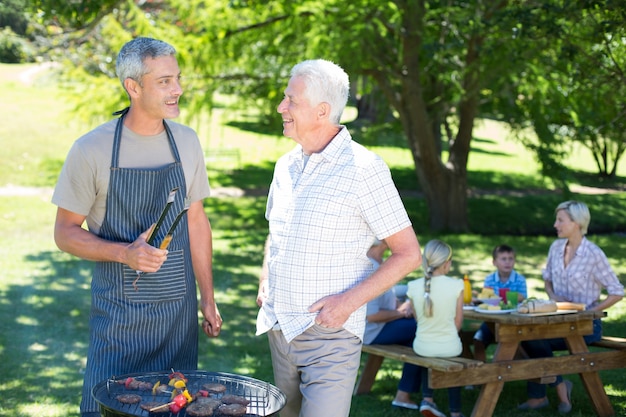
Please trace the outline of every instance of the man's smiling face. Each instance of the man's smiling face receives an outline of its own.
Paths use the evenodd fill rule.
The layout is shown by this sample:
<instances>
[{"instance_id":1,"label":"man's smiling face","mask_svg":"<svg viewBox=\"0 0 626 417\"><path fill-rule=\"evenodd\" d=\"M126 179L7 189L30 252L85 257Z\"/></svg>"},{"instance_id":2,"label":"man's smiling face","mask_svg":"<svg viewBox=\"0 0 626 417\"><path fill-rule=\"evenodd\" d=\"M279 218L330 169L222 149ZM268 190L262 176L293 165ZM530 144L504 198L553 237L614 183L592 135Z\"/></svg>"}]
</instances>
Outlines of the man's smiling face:
<instances>
[{"instance_id":1,"label":"man's smiling face","mask_svg":"<svg viewBox=\"0 0 626 417\"><path fill-rule=\"evenodd\" d=\"M278 106L277 111L281 114L283 121L283 134L287 137L291 138L299 144L303 144L311 133L316 131L318 127L318 120L316 116L316 107L311 106L309 99L305 96L306 85L302 77L292 77L289 82L285 92L285 97Z\"/></svg>"},{"instance_id":2,"label":"man's smiling face","mask_svg":"<svg viewBox=\"0 0 626 417\"><path fill-rule=\"evenodd\" d=\"M142 77L139 89L140 93L139 97L133 104L141 107L143 111L156 119L169 119L178 117L180 113L178 102L183 92L180 82L180 70L175 56L164 56L155 58L146 58L144 62L149 71Z\"/></svg>"}]
</instances>

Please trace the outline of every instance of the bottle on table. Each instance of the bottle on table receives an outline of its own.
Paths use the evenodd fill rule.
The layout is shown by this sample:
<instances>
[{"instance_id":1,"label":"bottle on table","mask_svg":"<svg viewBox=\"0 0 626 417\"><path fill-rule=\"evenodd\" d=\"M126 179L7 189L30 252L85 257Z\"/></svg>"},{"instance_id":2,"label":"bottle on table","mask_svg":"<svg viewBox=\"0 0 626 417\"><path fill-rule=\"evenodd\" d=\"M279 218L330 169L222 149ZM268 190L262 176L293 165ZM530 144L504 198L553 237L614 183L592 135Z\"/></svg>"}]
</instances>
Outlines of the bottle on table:
<instances>
[{"instance_id":1,"label":"bottle on table","mask_svg":"<svg viewBox=\"0 0 626 417\"><path fill-rule=\"evenodd\" d=\"M471 283L467 274L465 274L463 279L464 283L464 305L468 305L472 303L472 292Z\"/></svg>"}]
</instances>

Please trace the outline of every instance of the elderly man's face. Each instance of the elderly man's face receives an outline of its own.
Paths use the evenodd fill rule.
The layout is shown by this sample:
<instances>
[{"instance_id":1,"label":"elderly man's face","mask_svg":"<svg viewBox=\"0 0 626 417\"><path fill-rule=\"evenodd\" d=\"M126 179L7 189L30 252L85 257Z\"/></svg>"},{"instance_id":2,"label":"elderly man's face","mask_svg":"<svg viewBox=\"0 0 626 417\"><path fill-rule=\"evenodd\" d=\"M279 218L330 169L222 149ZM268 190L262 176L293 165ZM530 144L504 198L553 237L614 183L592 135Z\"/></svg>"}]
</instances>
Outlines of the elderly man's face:
<instances>
[{"instance_id":1,"label":"elderly man's face","mask_svg":"<svg viewBox=\"0 0 626 417\"><path fill-rule=\"evenodd\" d=\"M301 144L306 141L319 126L319 121L316 113L317 107L312 106L305 94L306 86L304 80L300 77L292 77L289 82L285 92L285 97L278 106L277 111L281 114L283 121L283 134Z\"/></svg>"}]
</instances>

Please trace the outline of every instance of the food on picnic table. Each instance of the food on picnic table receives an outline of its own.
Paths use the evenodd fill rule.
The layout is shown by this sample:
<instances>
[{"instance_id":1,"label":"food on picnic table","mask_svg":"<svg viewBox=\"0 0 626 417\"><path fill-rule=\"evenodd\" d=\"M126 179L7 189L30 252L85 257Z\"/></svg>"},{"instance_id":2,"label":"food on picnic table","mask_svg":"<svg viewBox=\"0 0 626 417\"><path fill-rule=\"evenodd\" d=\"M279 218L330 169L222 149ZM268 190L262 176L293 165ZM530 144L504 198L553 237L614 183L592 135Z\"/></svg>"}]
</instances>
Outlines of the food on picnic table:
<instances>
[{"instance_id":1,"label":"food on picnic table","mask_svg":"<svg viewBox=\"0 0 626 417\"><path fill-rule=\"evenodd\" d=\"M142 401L142 397L140 395L134 394L121 394L116 397L116 399L120 402L126 404L134 404L138 403Z\"/></svg>"},{"instance_id":2,"label":"food on picnic table","mask_svg":"<svg viewBox=\"0 0 626 417\"><path fill-rule=\"evenodd\" d=\"M556 303L558 310L572 310L583 311L586 309L586 305L582 303L564 302L556 302Z\"/></svg>"},{"instance_id":3,"label":"food on picnic table","mask_svg":"<svg viewBox=\"0 0 626 417\"><path fill-rule=\"evenodd\" d=\"M477 295L477 299L481 300L486 299L500 299L499 295L495 294L494 289L489 287L486 287L481 290L481 292Z\"/></svg>"},{"instance_id":4,"label":"food on picnic table","mask_svg":"<svg viewBox=\"0 0 626 417\"><path fill-rule=\"evenodd\" d=\"M481 303L483 304L478 305L478 309L483 310L491 310L495 311L499 310L503 310L503 308L499 305L492 305L485 303Z\"/></svg>"},{"instance_id":5,"label":"food on picnic table","mask_svg":"<svg viewBox=\"0 0 626 417\"><path fill-rule=\"evenodd\" d=\"M517 310L518 313L528 314L541 313L548 313L557 311L557 303L553 300L527 299L518 305Z\"/></svg>"},{"instance_id":6,"label":"food on picnic table","mask_svg":"<svg viewBox=\"0 0 626 417\"><path fill-rule=\"evenodd\" d=\"M495 300L496 302L491 301L482 303L477 306L477 310L487 310L491 311L508 310L515 310L516 306L509 302L505 302L501 300L499 296L498 296L489 300ZM487 288L492 292L493 292L493 289Z\"/></svg>"}]
</instances>

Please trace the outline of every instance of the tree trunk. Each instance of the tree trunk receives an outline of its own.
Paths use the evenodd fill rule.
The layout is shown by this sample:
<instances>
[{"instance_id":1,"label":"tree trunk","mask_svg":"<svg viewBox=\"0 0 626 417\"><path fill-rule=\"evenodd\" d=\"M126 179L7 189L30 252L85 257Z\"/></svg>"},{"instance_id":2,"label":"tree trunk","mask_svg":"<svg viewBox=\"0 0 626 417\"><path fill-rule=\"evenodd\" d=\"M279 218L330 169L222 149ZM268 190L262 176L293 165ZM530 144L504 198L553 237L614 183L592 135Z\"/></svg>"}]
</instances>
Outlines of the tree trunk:
<instances>
[{"instance_id":1,"label":"tree trunk","mask_svg":"<svg viewBox=\"0 0 626 417\"><path fill-rule=\"evenodd\" d=\"M441 137L434 134L434 124L439 124L430 120L426 105L421 94L422 89L417 76L404 78L404 99L396 104L415 164L416 174L427 203L429 216L429 229L434 232L464 232L468 231L467 214L467 175L466 166L467 156L458 155L452 159L461 164L451 163L444 164L441 158L439 142ZM451 152L462 153L469 149L469 142L466 137L459 134ZM465 133L471 138L472 119L469 128ZM458 147L454 148L460 140Z\"/></svg>"},{"instance_id":2,"label":"tree trunk","mask_svg":"<svg viewBox=\"0 0 626 417\"><path fill-rule=\"evenodd\" d=\"M420 71L420 51L422 40L423 21L415 16L424 16L425 0L402 3L405 8L403 15L403 33L401 51L402 60L399 92L395 77L380 71L374 71L370 74L374 77L389 102L398 112L415 164L416 175L427 202L429 218L429 229L433 232L464 232L468 230L467 215L467 177L466 166L475 110L476 100L468 100L460 103L462 119L457 137L450 151L451 158L447 164L441 160L441 135L434 132L439 132L441 120L434 114L430 114L425 100ZM475 89L469 89L470 93L475 93Z\"/></svg>"},{"instance_id":3,"label":"tree trunk","mask_svg":"<svg viewBox=\"0 0 626 417\"><path fill-rule=\"evenodd\" d=\"M466 37L464 61L460 67L462 89L456 102L445 100L453 100L454 95L445 90L447 83L437 86L439 77L427 76L427 65L420 60L430 58L428 54L422 54L425 30L426 0L396 0L395 4L402 10L400 45L396 54L401 60L396 66L381 65L378 70L371 69L365 73L374 77L389 102L398 113L414 160L416 174L427 201L430 231L435 232L465 232L469 230L467 211L468 196L467 165L475 118L477 113L482 79L481 57L480 52L485 40L485 31L470 30ZM477 5L476 13L481 14L483 22L489 22L495 13L507 4L507 0L490 3L483 8ZM446 124L446 119L455 108L459 128L455 136ZM442 158L442 128L446 129L446 139L450 143L448 160L444 162ZM427 89L423 83L429 83ZM387 63L381 59L381 64Z\"/></svg>"},{"instance_id":4,"label":"tree trunk","mask_svg":"<svg viewBox=\"0 0 626 417\"><path fill-rule=\"evenodd\" d=\"M426 163L417 153L413 152L417 175L427 203L429 218L429 230L435 232L464 232L468 231L467 212L467 182L465 170L459 172L451 169L438 160L436 164ZM406 132L410 142L414 144L418 142L419 138L412 138L409 132Z\"/></svg>"}]
</instances>

